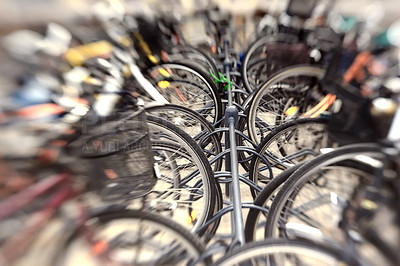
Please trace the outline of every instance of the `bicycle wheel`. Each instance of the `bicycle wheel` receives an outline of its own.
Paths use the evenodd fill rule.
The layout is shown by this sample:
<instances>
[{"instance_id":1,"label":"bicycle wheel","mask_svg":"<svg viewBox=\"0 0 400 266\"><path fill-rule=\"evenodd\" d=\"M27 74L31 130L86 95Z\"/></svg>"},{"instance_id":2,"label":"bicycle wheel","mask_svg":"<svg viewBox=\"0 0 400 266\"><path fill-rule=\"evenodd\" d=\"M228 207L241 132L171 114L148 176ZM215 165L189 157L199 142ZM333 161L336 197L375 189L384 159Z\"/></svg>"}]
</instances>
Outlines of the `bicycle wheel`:
<instances>
[{"instance_id":1,"label":"bicycle wheel","mask_svg":"<svg viewBox=\"0 0 400 266\"><path fill-rule=\"evenodd\" d=\"M265 233L266 218L267 218L271 206L282 186L290 177L296 170L300 168L304 164L299 164L287 169L266 183L265 187L258 193L253 203L254 205L264 207L269 211L266 213L260 211L260 210L253 208L250 209L246 220L245 231L246 241L249 242L256 240L264 239L266 234ZM337 166L348 167L352 167L356 169L365 168L365 165L356 164L355 162L351 161L344 161L335 165Z\"/></svg>"},{"instance_id":2,"label":"bicycle wheel","mask_svg":"<svg viewBox=\"0 0 400 266\"><path fill-rule=\"evenodd\" d=\"M351 197L355 187L367 185L372 179L373 168L366 163L355 162L353 158L363 159L362 155L373 156L380 156L380 149L378 145L374 144L357 144L343 147L328 153L319 156L305 164L294 173L290 177L281 188L273 202L266 222L265 233L265 237L275 236L279 233L286 236L291 229L319 233L343 242L345 238L339 227L339 224L344 208Z\"/></svg>"},{"instance_id":3,"label":"bicycle wheel","mask_svg":"<svg viewBox=\"0 0 400 266\"><path fill-rule=\"evenodd\" d=\"M249 243L237 249L233 250L217 261L215 265L223 266L242 265L339 265L359 265L357 259L347 252L335 245L331 245L326 243L319 243L303 240L274 239L265 241Z\"/></svg>"},{"instance_id":4,"label":"bicycle wheel","mask_svg":"<svg viewBox=\"0 0 400 266\"><path fill-rule=\"evenodd\" d=\"M157 90L172 104L181 105L190 108L199 113L209 121L213 125L221 119L222 115L222 105L220 96L215 85L208 75L194 66L180 63L166 63L148 70L149 75Z\"/></svg>"},{"instance_id":5,"label":"bicycle wheel","mask_svg":"<svg viewBox=\"0 0 400 266\"><path fill-rule=\"evenodd\" d=\"M204 244L197 238L183 227L167 218L153 213L136 210L123 210L119 209L93 215L71 236L62 249L62 253L55 258L55 265L77 265L81 264L90 265L187 265L194 262L204 251Z\"/></svg>"},{"instance_id":6,"label":"bicycle wheel","mask_svg":"<svg viewBox=\"0 0 400 266\"><path fill-rule=\"evenodd\" d=\"M208 159L210 160L220 153L222 150L220 139L216 134L213 134L208 137L204 136L215 131L215 128L202 116L196 112L188 108L181 106L168 104L170 105L155 106L146 108L146 112L152 115L163 119L169 121L184 131L193 138L203 151ZM213 171L220 171L222 164L219 159L213 166Z\"/></svg>"},{"instance_id":7,"label":"bicycle wheel","mask_svg":"<svg viewBox=\"0 0 400 266\"><path fill-rule=\"evenodd\" d=\"M222 207L222 197L219 185L215 179L211 168L204 154L198 145L184 132L167 121L154 117L148 115L148 123L151 141L152 141L152 148L155 153L155 159L156 167L159 173L159 180L151 192L146 198L146 202L149 203L149 207L159 212L163 210L180 223L191 229L192 233L213 216L213 213ZM204 234L204 229L200 234Z\"/></svg>"},{"instance_id":8,"label":"bicycle wheel","mask_svg":"<svg viewBox=\"0 0 400 266\"><path fill-rule=\"evenodd\" d=\"M269 52L266 46L268 44L275 44L279 42L288 43L294 43L298 41L297 37L293 35L283 35L266 36L261 38L252 43L248 49L245 53L242 61L240 69L243 85L248 92L255 91L261 83L267 79L272 74L283 67L284 65L278 62L274 65L267 65L267 57Z\"/></svg>"},{"instance_id":9,"label":"bicycle wheel","mask_svg":"<svg viewBox=\"0 0 400 266\"><path fill-rule=\"evenodd\" d=\"M210 73L211 70L215 75L218 73L218 69L216 65L214 60L207 54L201 50L190 46L176 45L178 46L171 46L166 49L167 53L165 57L165 62L170 62L187 63L192 64L194 63L202 69L206 73Z\"/></svg>"},{"instance_id":10,"label":"bicycle wheel","mask_svg":"<svg viewBox=\"0 0 400 266\"><path fill-rule=\"evenodd\" d=\"M274 198L282 185L302 164L298 164L284 171L270 180L258 194L254 200L253 204L257 206L263 207L269 210ZM265 237L265 227L266 219L268 212L266 213L262 212L258 209L254 208L250 208L246 219L245 228L245 234L246 242L251 242L257 240L263 240Z\"/></svg>"},{"instance_id":11,"label":"bicycle wheel","mask_svg":"<svg viewBox=\"0 0 400 266\"><path fill-rule=\"evenodd\" d=\"M248 108L248 129L250 138L258 144L275 127L287 121L295 118L317 104L322 99L325 94L320 87L319 81L323 76L326 71L318 67L302 65L284 69L274 75L263 84L254 94L254 96Z\"/></svg>"},{"instance_id":12,"label":"bicycle wheel","mask_svg":"<svg viewBox=\"0 0 400 266\"><path fill-rule=\"evenodd\" d=\"M314 119L307 118L290 121L277 127L266 136L258 147L256 152L268 160L270 165L266 165L260 157L254 156L251 162L249 177L252 181L261 185L271 179L269 175L270 167L272 166L274 176L283 170L316 157L322 148L333 147L326 131L327 120L322 118ZM250 189L254 198L258 194L252 189Z\"/></svg>"},{"instance_id":13,"label":"bicycle wheel","mask_svg":"<svg viewBox=\"0 0 400 266\"><path fill-rule=\"evenodd\" d=\"M250 165L253 154L248 154L247 152L243 151L238 151L238 156L239 162L247 173L250 169ZM248 136L247 123L247 119L246 115L242 115L244 116L239 116L237 129L241 132L246 136ZM244 146L256 148L255 144L240 136L238 136L237 143L238 146Z\"/></svg>"},{"instance_id":14,"label":"bicycle wheel","mask_svg":"<svg viewBox=\"0 0 400 266\"><path fill-rule=\"evenodd\" d=\"M357 250L360 255L368 265L400 265L400 256L398 251L400 246L400 226L399 222L400 214L400 210L398 204L400 197L398 186L399 181L398 168L398 163L392 160L391 154L383 159L382 169L378 169L373 182L369 185L362 187L357 187L354 191L353 196L343 212L343 218L341 221L341 227L344 231L358 235L363 237L357 243Z\"/></svg>"}]
</instances>

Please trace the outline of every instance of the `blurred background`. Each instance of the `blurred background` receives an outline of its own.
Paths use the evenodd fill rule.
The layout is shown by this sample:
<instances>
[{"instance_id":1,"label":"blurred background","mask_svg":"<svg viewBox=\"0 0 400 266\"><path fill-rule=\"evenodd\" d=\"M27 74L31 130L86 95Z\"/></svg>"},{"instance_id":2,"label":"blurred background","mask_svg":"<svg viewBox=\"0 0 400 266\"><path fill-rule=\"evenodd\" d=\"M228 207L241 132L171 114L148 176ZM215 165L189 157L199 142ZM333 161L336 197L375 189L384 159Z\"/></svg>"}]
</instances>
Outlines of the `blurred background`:
<instances>
[{"instance_id":1,"label":"blurred background","mask_svg":"<svg viewBox=\"0 0 400 266\"><path fill-rule=\"evenodd\" d=\"M95 15L97 11L96 4L105 1L93 0L80 1L76 0L2 0L0 6L0 61L0 82L1 86L0 95L0 113L20 106L10 106L9 97L14 91L20 91L26 82L26 76L36 68L35 62L29 62L30 54L32 48L31 41L24 42L20 41L18 45L5 43L3 37L20 30L30 30L30 34L35 32L41 35L30 36L34 39L43 38L46 34L48 24L54 22L61 25L82 43L88 43L104 39L105 33ZM163 18L179 27L188 45L198 46L207 42L207 34L203 22L192 14L213 7L218 7L221 12L230 13L233 17L238 30L236 34L239 41L235 48L239 54L243 52L254 39L254 34L257 23L262 19L264 14L271 14L276 17L280 17L283 23L285 20L284 14L288 1L276 0L251 0L247 1L221 0L202 0L198 1L174 0L127 0L123 1L113 1L127 14ZM314 9L314 17L318 17L328 5L329 13L329 25L343 24L343 17L352 17L359 21L364 21L368 28L367 33L371 36L384 30L394 21L400 17L400 12L397 0L356 0L352 1L338 0L334 1L326 0L318 1L320 7ZM21 54L23 58L17 58L10 56L10 51L6 51L7 47ZM0 146L0 154L8 152L7 149L3 149L8 142ZM71 42L68 47L75 47L78 43ZM16 133L12 130L11 137ZM35 87L30 84L31 88Z\"/></svg>"},{"instance_id":2,"label":"blurred background","mask_svg":"<svg viewBox=\"0 0 400 266\"><path fill-rule=\"evenodd\" d=\"M77 22L83 19L90 17L93 4L98 1L92 0L87 0L83 1L75 0L3 0L1 4L0 15L0 29L2 33L10 31L17 28L42 24L49 21L68 22ZM339 12L345 14L357 14L361 15L364 7L372 3L380 2L384 9L385 15L381 24L384 26L399 17L399 8L398 1L394 0L384 0L380 1L364 0L354 0L350 1L342 0L335 0L335 9ZM160 6L159 3L162 3L161 8L169 8L173 9L180 8L180 11L190 12L206 7L209 2L204 0L196 1L185 1L187 0L175 1L137 0L127 0L126 3L127 7L131 12L143 10L147 7L156 6ZM236 12L250 13L256 9L266 10L271 9L278 11L285 8L286 1L278 0L253 0L247 1L215 0L210 2L231 7L237 5Z\"/></svg>"},{"instance_id":3,"label":"blurred background","mask_svg":"<svg viewBox=\"0 0 400 266\"><path fill-rule=\"evenodd\" d=\"M236 38L233 44L237 58L233 65L240 65L243 53L258 36L258 25L269 14L285 26L293 22L285 13L288 1L282 0L100 0L0 0L0 125L6 125L0 128L0 158L5 155L34 155L45 142L71 126L60 119L57 124L53 119L30 122L29 106L33 104L54 102L63 107L66 114L70 112L77 116L84 116L88 109L80 109L77 101L71 106L67 100L77 100L75 92L84 92L83 84L97 86L89 76L90 64L86 65L86 73L80 67L85 60L92 57L107 58L102 56L110 52L110 43L99 41L112 39L109 33L115 33L119 39L119 45L129 47L129 40L121 37L121 28L132 25L138 26L139 22L126 19L122 27L122 18L126 14L140 17L162 19L160 31L165 30L165 36L172 46L180 43L173 38L181 34L184 45L194 46L212 55L216 62L221 59L213 48L218 47L218 41L211 39L201 17L196 15L202 11L218 8L219 12L214 17L221 16L220 23L226 26L228 20L233 26L232 33ZM322 19L335 30L340 29L351 37L357 36L353 44L346 47L350 51L367 49L370 44L395 21L400 19L400 11L399 0L319 0L317 6L313 11L312 18ZM384 61L394 61L397 66L398 46L389 47L386 40L387 49L397 51L387 56L383 52L382 60L373 66L376 73L384 72ZM139 33L146 36L148 44L158 46L161 42L156 39L158 32L152 33L146 28ZM152 55L146 54L145 60L136 53L132 53L142 71L148 67L146 60L152 61ZM98 4L103 2L113 3L113 13L109 13ZM68 57L67 51L76 52L80 50L87 58ZM360 21L364 28L353 35L350 29ZM25 33L18 41L18 34L11 39L6 38L19 31ZM305 20L298 24L311 28L319 23L302 24ZM169 31L168 25L176 26L177 32ZM261 34L269 34L267 18L266 31L262 30ZM25 112L17 113L21 107L28 107ZM107 22L113 21L120 22L119 27ZM92 96L95 89L84 91ZM23 124L13 123L14 116ZM57 115L56 110L50 110L50 115ZM224 20L224 14L230 14L229 19ZM57 127L54 131L48 130L51 126ZM400 89L400 79L395 85ZM137 92L130 92L135 98ZM132 35L136 36L137 31L132 31ZM154 78L150 72L148 78ZM105 81L99 85L108 85ZM109 32L107 27L114 27ZM125 75L125 68L120 72ZM94 42L98 46L90 46ZM0 163L0 178L2 168ZM397 71L395 77L400 76Z\"/></svg>"},{"instance_id":4,"label":"blurred background","mask_svg":"<svg viewBox=\"0 0 400 266\"><path fill-rule=\"evenodd\" d=\"M0 34L1 36L20 29L30 29L43 32L48 22L56 22L61 24L69 29L73 28L74 33L88 34L89 33L80 27L88 26L93 23L93 6L100 1L92 0L86 0L84 1L74 0L2 0L0 4ZM160 12L168 16L187 16L196 11L204 9L208 6L213 5L217 5L222 10L227 10L237 16L242 17L252 18L256 12L267 12L277 14L281 13L286 7L288 1L276 0L252 0L248 1L230 0L215 0L211 1L205 0L195 1L179 0L125 0L124 3L127 13L143 13L148 14ZM357 16L365 20L378 20L377 29L386 27L400 16L398 0L355 0L351 1L343 0L336 0L331 13L338 13L345 16L349 15L353 16ZM0 56L1 60L0 71L0 81L2 85L0 96L7 95L15 86L15 74L19 72L19 64L14 63L7 55L4 50L3 46L0 46ZM192 24L193 31L199 31L193 23Z\"/></svg>"}]
</instances>

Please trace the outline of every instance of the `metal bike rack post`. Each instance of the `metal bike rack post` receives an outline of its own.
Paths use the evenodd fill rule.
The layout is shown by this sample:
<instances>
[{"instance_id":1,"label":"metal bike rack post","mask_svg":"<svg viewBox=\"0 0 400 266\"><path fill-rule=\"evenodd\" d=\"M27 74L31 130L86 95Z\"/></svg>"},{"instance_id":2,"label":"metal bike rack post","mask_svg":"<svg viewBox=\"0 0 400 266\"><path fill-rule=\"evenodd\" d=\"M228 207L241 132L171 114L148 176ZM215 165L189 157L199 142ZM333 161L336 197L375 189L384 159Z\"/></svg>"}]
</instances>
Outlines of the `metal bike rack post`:
<instances>
[{"instance_id":1,"label":"metal bike rack post","mask_svg":"<svg viewBox=\"0 0 400 266\"><path fill-rule=\"evenodd\" d=\"M225 135L225 141L226 148L230 148L230 152L226 159L226 170L231 172L232 180L230 187L230 197L233 206L232 221L233 240L231 248L238 246L242 246L245 242L244 231L243 232L244 225L243 221L241 197L238 164L238 158L236 140L236 135L235 131L238 120L238 109L233 103L232 90L230 82L228 85L228 104L225 113L225 122L229 129L228 134ZM232 63L229 58L229 42L226 38L224 41L225 57L224 64L224 70L227 80L230 81L230 72L232 65Z\"/></svg>"}]
</instances>

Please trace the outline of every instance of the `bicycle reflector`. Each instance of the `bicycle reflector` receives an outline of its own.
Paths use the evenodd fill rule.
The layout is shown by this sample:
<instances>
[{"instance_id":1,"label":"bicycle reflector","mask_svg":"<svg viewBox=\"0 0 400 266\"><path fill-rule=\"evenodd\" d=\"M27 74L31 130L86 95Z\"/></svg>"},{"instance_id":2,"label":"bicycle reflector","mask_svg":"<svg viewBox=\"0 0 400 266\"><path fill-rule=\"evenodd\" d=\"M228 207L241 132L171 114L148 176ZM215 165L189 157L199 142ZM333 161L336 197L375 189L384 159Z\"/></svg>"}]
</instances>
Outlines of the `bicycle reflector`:
<instances>
[{"instance_id":1,"label":"bicycle reflector","mask_svg":"<svg viewBox=\"0 0 400 266\"><path fill-rule=\"evenodd\" d=\"M165 89L169 87L170 85L171 84L167 81L163 80L164 81L160 81L157 83L158 87L163 88L161 89Z\"/></svg>"},{"instance_id":2,"label":"bicycle reflector","mask_svg":"<svg viewBox=\"0 0 400 266\"><path fill-rule=\"evenodd\" d=\"M285 115L287 116L291 116L295 114L297 112L298 108L297 106L293 106L289 108L285 111Z\"/></svg>"}]
</instances>

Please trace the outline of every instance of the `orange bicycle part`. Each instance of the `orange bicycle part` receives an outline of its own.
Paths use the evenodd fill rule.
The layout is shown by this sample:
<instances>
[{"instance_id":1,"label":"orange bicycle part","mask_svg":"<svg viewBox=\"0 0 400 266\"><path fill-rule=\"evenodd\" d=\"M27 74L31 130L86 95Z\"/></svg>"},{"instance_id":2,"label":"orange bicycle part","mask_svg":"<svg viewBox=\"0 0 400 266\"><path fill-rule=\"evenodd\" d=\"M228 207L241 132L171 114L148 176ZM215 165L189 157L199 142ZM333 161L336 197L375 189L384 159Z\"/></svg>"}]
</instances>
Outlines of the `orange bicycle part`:
<instances>
[{"instance_id":1,"label":"orange bicycle part","mask_svg":"<svg viewBox=\"0 0 400 266\"><path fill-rule=\"evenodd\" d=\"M182 100L185 105L188 105L187 100L180 91L177 87L175 87L175 91L181 100Z\"/></svg>"},{"instance_id":2,"label":"orange bicycle part","mask_svg":"<svg viewBox=\"0 0 400 266\"><path fill-rule=\"evenodd\" d=\"M335 95L331 95L331 96L325 104L316 112L312 115L311 114L310 118L314 118L318 117L321 113L325 111L332 105L336 98L336 96Z\"/></svg>"},{"instance_id":3,"label":"orange bicycle part","mask_svg":"<svg viewBox=\"0 0 400 266\"><path fill-rule=\"evenodd\" d=\"M360 53L359 53L352 64L349 68L345 73L343 77L343 81L346 85L347 84L353 80L355 79L358 81L364 78L366 74L363 70L363 66L364 68L370 61L372 57L372 56L368 51L364 51Z\"/></svg>"},{"instance_id":4,"label":"orange bicycle part","mask_svg":"<svg viewBox=\"0 0 400 266\"><path fill-rule=\"evenodd\" d=\"M343 76L343 83L346 84L350 83L354 79L358 81L365 77L365 73L363 70L364 67L368 65L372 57L372 55L367 51L359 53L352 64ZM336 96L332 94L327 94L318 104L308 111L301 116L304 117L308 117L313 118L318 117L321 113L325 111L332 105L336 98Z\"/></svg>"},{"instance_id":5,"label":"orange bicycle part","mask_svg":"<svg viewBox=\"0 0 400 266\"><path fill-rule=\"evenodd\" d=\"M335 95L329 93L315 106L311 109L302 115L302 117L316 117L315 114L318 113L318 115L317 116L328 109L333 103L336 97Z\"/></svg>"},{"instance_id":6,"label":"orange bicycle part","mask_svg":"<svg viewBox=\"0 0 400 266\"><path fill-rule=\"evenodd\" d=\"M98 255L102 254L103 252L107 250L108 246L108 243L105 241L99 241L93 245L92 250L93 254Z\"/></svg>"}]
</instances>

